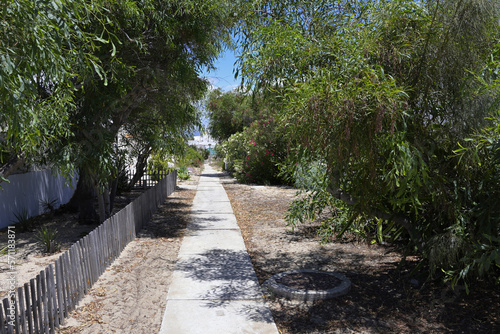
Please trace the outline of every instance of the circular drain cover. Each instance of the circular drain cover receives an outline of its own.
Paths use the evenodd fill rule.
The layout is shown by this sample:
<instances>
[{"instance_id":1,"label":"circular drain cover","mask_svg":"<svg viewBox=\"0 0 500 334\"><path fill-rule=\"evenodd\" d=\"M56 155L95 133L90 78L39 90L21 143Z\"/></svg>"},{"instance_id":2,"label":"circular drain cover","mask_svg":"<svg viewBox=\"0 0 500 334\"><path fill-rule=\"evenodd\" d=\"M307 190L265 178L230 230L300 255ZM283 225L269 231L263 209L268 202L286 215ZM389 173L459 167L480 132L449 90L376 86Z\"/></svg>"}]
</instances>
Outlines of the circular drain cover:
<instances>
[{"instance_id":1,"label":"circular drain cover","mask_svg":"<svg viewBox=\"0 0 500 334\"><path fill-rule=\"evenodd\" d=\"M290 299L302 301L312 301L333 298L344 295L349 291L351 284L350 280L340 273L334 272L324 272L313 270L302 269L288 271L274 275L268 280L264 284L273 294Z\"/></svg>"}]
</instances>

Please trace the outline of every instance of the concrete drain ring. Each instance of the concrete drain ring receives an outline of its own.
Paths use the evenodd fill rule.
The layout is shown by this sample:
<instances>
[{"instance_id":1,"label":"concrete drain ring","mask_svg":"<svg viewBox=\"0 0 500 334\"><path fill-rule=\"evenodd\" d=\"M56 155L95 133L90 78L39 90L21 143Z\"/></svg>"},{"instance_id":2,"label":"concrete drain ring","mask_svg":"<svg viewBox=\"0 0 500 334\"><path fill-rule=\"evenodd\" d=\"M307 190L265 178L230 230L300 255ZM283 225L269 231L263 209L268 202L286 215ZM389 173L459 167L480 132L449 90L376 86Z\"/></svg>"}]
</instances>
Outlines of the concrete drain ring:
<instances>
[{"instance_id":1,"label":"concrete drain ring","mask_svg":"<svg viewBox=\"0 0 500 334\"><path fill-rule=\"evenodd\" d=\"M299 270L293 270L280 273L273 276L264 283L264 285L269 291L275 295L289 299L304 301L314 301L335 298L347 294L351 286L350 280L343 274L335 272L324 272L313 270L301 269ZM293 287L293 284L287 284L285 281L287 277L299 277L301 276L314 280L315 276L323 278L323 282L325 279L336 282L332 286L332 288L324 288L326 287L314 288L309 287L301 288Z\"/></svg>"}]
</instances>

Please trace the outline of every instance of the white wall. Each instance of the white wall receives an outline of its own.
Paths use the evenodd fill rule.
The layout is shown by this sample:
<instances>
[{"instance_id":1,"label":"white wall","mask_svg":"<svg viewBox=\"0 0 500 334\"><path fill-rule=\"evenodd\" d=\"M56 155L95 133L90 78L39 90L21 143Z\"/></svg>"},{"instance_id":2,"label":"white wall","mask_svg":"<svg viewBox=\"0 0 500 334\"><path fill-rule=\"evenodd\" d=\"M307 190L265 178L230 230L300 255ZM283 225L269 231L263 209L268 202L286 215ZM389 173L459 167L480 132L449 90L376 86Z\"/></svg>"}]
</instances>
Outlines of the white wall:
<instances>
[{"instance_id":1,"label":"white wall","mask_svg":"<svg viewBox=\"0 0 500 334\"><path fill-rule=\"evenodd\" d=\"M57 199L57 207L68 202L71 198L76 188L77 180L75 176L71 181L72 187L68 184L63 176L56 174L52 175L50 170L43 170L21 174L17 174L9 176L10 183L2 182L0 185L4 190L0 189L0 229L12 224L15 220L15 214L27 209L29 216L35 216L43 213L43 207L40 201L50 201Z\"/></svg>"}]
</instances>

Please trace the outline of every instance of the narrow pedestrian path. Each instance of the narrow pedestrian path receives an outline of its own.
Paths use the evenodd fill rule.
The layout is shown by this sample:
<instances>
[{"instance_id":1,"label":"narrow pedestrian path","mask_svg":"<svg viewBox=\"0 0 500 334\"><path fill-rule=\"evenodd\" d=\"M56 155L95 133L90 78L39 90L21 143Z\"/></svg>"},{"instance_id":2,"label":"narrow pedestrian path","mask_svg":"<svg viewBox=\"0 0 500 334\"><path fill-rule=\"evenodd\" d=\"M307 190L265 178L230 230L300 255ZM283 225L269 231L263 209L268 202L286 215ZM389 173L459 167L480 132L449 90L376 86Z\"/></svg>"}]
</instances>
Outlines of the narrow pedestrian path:
<instances>
[{"instance_id":1,"label":"narrow pedestrian path","mask_svg":"<svg viewBox=\"0 0 500 334\"><path fill-rule=\"evenodd\" d=\"M183 239L167 297L167 303L159 334L242 334L277 334L278 332L269 308L265 305L258 281L226 193L219 179L220 175L207 164L200 178L192 208L191 221L188 226L188 231Z\"/></svg>"}]
</instances>

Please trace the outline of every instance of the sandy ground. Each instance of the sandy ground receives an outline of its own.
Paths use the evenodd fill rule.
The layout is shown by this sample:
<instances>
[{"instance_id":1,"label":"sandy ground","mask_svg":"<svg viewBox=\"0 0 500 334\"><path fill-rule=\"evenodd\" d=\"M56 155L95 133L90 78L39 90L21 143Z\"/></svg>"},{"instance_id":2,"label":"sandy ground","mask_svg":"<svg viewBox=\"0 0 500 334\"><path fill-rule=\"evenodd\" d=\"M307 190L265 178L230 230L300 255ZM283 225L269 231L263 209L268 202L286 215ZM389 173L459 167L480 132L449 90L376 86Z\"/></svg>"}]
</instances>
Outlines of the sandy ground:
<instances>
[{"instance_id":1,"label":"sandy ground","mask_svg":"<svg viewBox=\"0 0 500 334\"><path fill-rule=\"evenodd\" d=\"M20 286L32 279L50 263L53 263L59 256L76 242L97 227L97 225L82 225L77 223L77 213L66 213L57 212L52 214L47 214L37 217L35 222L33 231L27 232L21 232L19 227L14 227L15 237L15 251L11 259L6 255L0 255L0 298L5 297L7 293L7 282L11 275L11 271L8 265L10 259L15 261L15 274L17 285ZM50 254L44 253L44 251L37 241L37 228L42 225L57 230L57 242L60 248L57 252ZM118 211L142 193L142 191L134 191L117 197L115 203L114 212ZM6 230L0 231L0 248L7 244L8 234Z\"/></svg>"},{"instance_id":2,"label":"sandy ground","mask_svg":"<svg viewBox=\"0 0 500 334\"><path fill-rule=\"evenodd\" d=\"M175 192L160 207L151 221L145 224L138 237L127 246L119 257L112 265L99 279L92 289L91 293L84 298L63 327L58 332L65 334L80 333L84 334L105 333L135 333L139 334L158 333L166 304L166 297L185 228L188 222L190 207L196 191L191 189L196 184L199 177L192 177L191 181L183 182Z\"/></svg>"}]
</instances>

